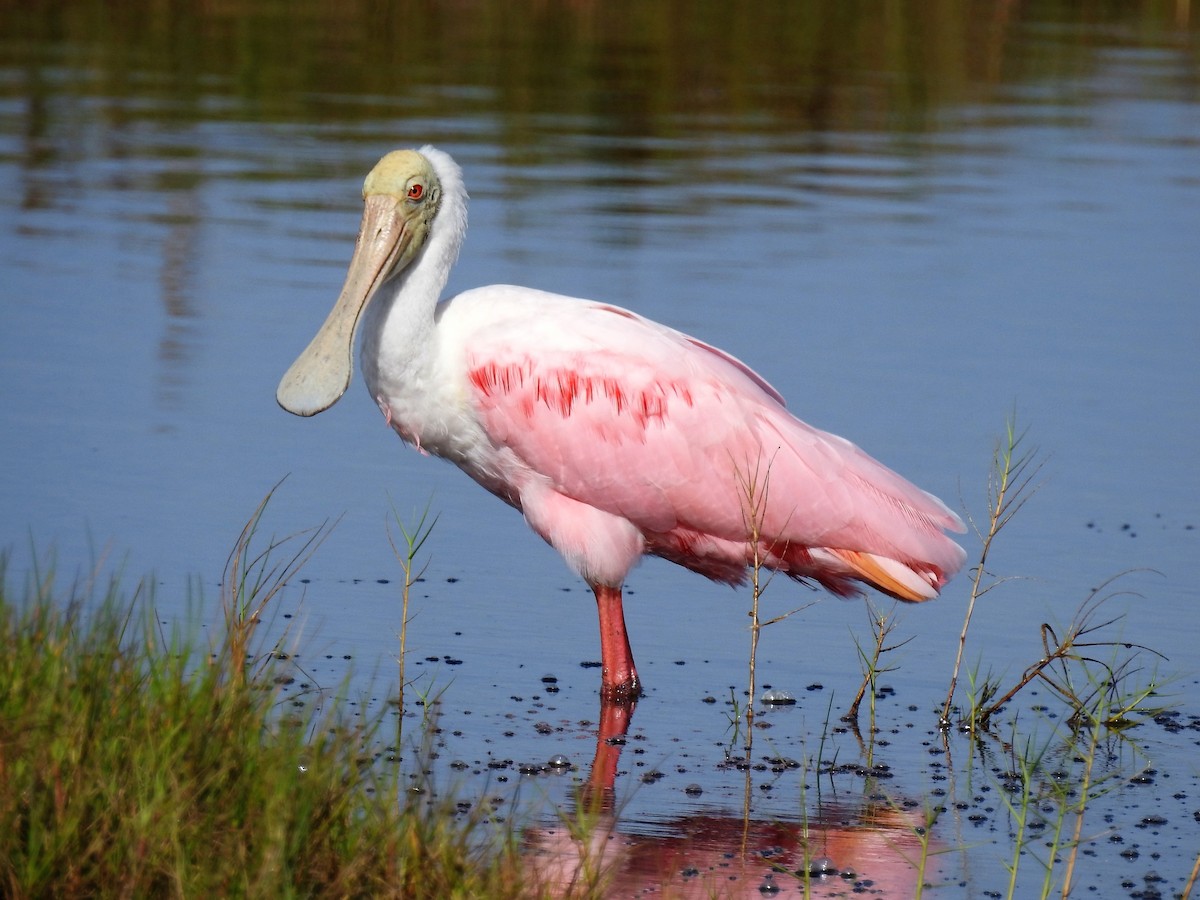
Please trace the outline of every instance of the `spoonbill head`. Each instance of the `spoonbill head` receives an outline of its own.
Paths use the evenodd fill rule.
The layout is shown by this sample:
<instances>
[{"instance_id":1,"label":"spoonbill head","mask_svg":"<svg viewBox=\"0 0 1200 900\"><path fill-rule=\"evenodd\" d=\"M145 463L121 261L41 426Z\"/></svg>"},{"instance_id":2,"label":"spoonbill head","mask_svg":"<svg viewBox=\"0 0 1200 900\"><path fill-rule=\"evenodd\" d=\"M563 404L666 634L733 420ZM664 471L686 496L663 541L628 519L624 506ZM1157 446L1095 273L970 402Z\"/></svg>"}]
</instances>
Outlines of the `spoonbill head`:
<instances>
[{"instance_id":1,"label":"spoonbill head","mask_svg":"<svg viewBox=\"0 0 1200 900\"><path fill-rule=\"evenodd\" d=\"M384 156L367 177L363 186L364 214L343 289L321 329L281 379L276 400L286 410L300 416L312 416L332 406L348 388L353 372L352 356L355 337L363 311L378 289L392 276L408 267L424 247L442 194L439 180L427 157L413 150L396 150Z\"/></svg>"}]
</instances>

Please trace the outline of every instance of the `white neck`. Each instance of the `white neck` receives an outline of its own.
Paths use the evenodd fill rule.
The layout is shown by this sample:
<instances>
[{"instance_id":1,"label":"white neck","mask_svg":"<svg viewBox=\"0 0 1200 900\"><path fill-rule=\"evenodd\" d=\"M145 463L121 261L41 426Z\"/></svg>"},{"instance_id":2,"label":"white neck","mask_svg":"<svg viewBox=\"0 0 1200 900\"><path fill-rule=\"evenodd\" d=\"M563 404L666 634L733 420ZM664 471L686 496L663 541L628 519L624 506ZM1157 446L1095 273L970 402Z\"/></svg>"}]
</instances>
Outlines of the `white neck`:
<instances>
[{"instance_id":1,"label":"white neck","mask_svg":"<svg viewBox=\"0 0 1200 900\"><path fill-rule=\"evenodd\" d=\"M426 243L416 259L403 271L382 286L363 315L361 363L364 378L374 400L382 395L395 399L423 390L436 362L437 344L434 338L434 312L459 253L467 227L467 198L460 169L450 156L427 145L419 151L432 163L441 188L438 210L431 225Z\"/></svg>"}]
</instances>

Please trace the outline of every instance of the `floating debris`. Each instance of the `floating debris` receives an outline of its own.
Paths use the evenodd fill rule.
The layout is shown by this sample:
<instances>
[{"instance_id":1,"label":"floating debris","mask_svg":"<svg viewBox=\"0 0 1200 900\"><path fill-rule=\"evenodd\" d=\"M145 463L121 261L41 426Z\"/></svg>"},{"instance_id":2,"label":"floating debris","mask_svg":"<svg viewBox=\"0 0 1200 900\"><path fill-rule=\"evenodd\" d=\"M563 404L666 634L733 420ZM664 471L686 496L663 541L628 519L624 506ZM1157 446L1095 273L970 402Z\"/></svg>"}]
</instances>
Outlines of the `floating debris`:
<instances>
[{"instance_id":1,"label":"floating debris","mask_svg":"<svg viewBox=\"0 0 1200 900\"><path fill-rule=\"evenodd\" d=\"M761 698L762 703L775 706L784 705L793 705L797 702L794 696L791 692L780 689L771 689L764 692Z\"/></svg>"},{"instance_id":2,"label":"floating debris","mask_svg":"<svg viewBox=\"0 0 1200 900\"><path fill-rule=\"evenodd\" d=\"M811 877L816 877L835 876L840 874L839 870L830 857L818 857L811 860L808 865L807 875ZM798 871L798 875L804 875L804 871Z\"/></svg>"}]
</instances>

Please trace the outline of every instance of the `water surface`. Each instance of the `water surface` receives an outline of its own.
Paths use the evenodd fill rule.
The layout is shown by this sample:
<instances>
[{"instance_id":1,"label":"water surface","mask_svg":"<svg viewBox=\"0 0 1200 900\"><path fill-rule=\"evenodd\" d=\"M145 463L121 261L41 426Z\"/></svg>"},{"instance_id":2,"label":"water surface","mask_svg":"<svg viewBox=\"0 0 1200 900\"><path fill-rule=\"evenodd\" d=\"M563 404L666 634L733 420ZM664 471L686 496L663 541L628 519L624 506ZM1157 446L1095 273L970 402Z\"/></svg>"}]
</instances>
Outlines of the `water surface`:
<instances>
[{"instance_id":1,"label":"water surface","mask_svg":"<svg viewBox=\"0 0 1200 900\"><path fill-rule=\"evenodd\" d=\"M753 17L681 12L674 4L538 7L513 15L505 4L333 11L313 3L192 9L37 3L13 14L0 54L0 382L4 383L0 545L15 548L13 576L28 566L29 546L55 550L64 578L102 558L136 576L153 570L161 616L181 617L192 578L211 602L231 543L262 496L283 476L266 521L278 535L342 519L280 608L303 634L301 658L312 681L336 685L350 663L386 697L396 649L399 573L385 527L394 505L406 519L429 504L438 515L409 638L422 689L442 693L442 763L458 758L500 792L522 782L515 763L566 753L585 774L595 749L597 671L578 666L599 656L591 595L513 513L445 464L418 456L397 442L360 386L321 418L300 421L275 407L274 386L336 297L358 222L360 178L386 150L432 142L456 155L472 193L471 230L450 289L506 281L619 303L725 348L756 367L808 422L848 437L970 518L984 518L990 453L1013 409L1043 461L1037 492L999 541L990 568L1021 579L990 593L972 625L968 662L1012 682L1041 652L1038 623L1066 624L1098 583L1132 569L1111 609L1123 638L1158 650L1184 716L1197 675L1192 609L1197 579L1200 307L1200 68L1190 3L941 9L919 4L762 4ZM747 596L652 560L632 575L627 613L639 665L649 687L620 763L621 832L677 835L681 821L740 815L745 775L727 766L729 696L745 686ZM901 610L897 651L871 752L895 773L886 790L924 807L948 784L983 822L944 817L936 834L952 853L941 877L979 892L1002 889L1010 828L1002 803L964 785L972 752L962 742L950 775L928 765L970 581L964 573L936 603ZM778 755L856 758L869 751L833 725L860 678L856 641L871 641L865 609L777 582L765 595L766 615L819 601L763 636L758 679L793 691L801 702L766 714L765 735ZM1114 778L1148 767L1160 774L1098 806L1080 884L1104 892L1119 877L1141 888L1152 869L1178 892L1197 853L1195 738L1148 724L1112 754ZM755 816L779 821L810 807L796 774L755 774ZM570 776L526 778L525 796L564 797ZM875 789L853 774L822 782L855 802ZM1049 739L1053 701L1043 713L1022 712L1021 729ZM1148 811L1162 811L1167 825L1138 829Z\"/></svg>"}]
</instances>

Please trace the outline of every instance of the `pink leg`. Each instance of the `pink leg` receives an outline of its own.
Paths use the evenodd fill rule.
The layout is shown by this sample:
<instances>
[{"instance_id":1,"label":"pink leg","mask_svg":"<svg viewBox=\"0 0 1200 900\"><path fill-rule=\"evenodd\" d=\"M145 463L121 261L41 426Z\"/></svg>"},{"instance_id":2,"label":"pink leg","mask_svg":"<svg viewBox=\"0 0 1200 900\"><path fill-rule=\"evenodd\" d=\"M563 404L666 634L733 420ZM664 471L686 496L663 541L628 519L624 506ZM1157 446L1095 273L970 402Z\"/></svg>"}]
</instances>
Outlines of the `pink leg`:
<instances>
[{"instance_id":1,"label":"pink leg","mask_svg":"<svg viewBox=\"0 0 1200 900\"><path fill-rule=\"evenodd\" d=\"M602 679L601 694L602 700L617 703L631 703L642 695L642 688L636 670L624 622L621 589L602 585L592 585L596 598L599 616L602 665Z\"/></svg>"}]
</instances>

